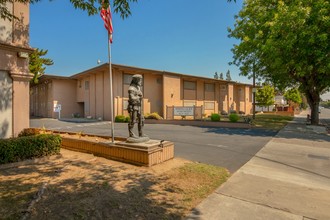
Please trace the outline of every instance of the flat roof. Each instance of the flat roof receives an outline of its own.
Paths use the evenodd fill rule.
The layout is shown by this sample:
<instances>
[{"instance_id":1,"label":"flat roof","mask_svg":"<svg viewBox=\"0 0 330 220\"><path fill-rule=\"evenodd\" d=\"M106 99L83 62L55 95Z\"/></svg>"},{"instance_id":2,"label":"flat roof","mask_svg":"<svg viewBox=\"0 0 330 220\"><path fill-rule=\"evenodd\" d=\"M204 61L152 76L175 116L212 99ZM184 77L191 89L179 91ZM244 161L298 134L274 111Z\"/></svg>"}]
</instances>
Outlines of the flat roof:
<instances>
[{"instance_id":1,"label":"flat roof","mask_svg":"<svg viewBox=\"0 0 330 220\"><path fill-rule=\"evenodd\" d=\"M69 79L72 77L65 76L53 75L49 74L45 74L43 75L38 78L39 80L50 79Z\"/></svg>"},{"instance_id":2,"label":"flat roof","mask_svg":"<svg viewBox=\"0 0 330 220\"><path fill-rule=\"evenodd\" d=\"M235 81L230 81L219 79L215 79L213 78L200 76L185 74L173 72L156 70L131 66L116 64L112 63L111 66L115 69L125 69L144 72L149 72L161 74L168 74L172 75L185 77L190 78L195 78L213 81L216 81L226 83L230 83L242 85L253 86L250 84L237 82ZM79 77L94 71L100 71L105 69L109 67L109 63L104 63L104 64L94 67L79 73L73 75L69 78L75 78L75 79L79 78Z\"/></svg>"}]
</instances>

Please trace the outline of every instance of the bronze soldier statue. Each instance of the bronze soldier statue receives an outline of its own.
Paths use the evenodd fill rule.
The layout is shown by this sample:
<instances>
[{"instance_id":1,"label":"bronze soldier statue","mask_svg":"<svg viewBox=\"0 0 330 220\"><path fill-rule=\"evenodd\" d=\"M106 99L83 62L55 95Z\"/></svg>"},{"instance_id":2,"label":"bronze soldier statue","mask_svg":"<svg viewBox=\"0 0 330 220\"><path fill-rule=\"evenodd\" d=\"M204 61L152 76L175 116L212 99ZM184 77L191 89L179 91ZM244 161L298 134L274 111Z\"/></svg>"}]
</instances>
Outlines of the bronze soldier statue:
<instances>
[{"instance_id":1,"label":"bronze soldier statue","mask_svg":"<svg viewBox=\"0 0 330 220\"><path fill-rule=\"evenodd\" d=\"M143 95L141 90L142 82L142 75L137 74L132 76L132 80L128 90L129 99L128 102L128 108L127 108L130 118L130 122L128 123L129 137L132 138L136 139L144 137L148 137L144 135L142 129L144 125L144 119L142 109L142 105ZM133 132L134 124L138 122L138 128L139 136L136 136Z\"/></svg>"}]
</instances>

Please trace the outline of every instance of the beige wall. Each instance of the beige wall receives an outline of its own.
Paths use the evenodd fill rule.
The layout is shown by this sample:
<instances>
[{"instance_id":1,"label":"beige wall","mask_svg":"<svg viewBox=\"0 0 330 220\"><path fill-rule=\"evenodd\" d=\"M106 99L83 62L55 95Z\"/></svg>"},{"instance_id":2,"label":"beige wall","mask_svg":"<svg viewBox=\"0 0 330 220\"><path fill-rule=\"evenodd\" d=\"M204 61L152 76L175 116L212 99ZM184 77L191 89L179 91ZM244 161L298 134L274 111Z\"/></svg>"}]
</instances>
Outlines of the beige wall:
<instances>
[{"instance_id":1,"label":"beige wall","mask_svg":"<svg viewBox=\"0 0 330 220\"><path fill-rule=\"evenodd\" d=\"M166 106L181 106L183 105L182 101L183 97L183 90L181 84L181 78L178 76L166 74L164 74L163 77L163 100L164 106L163 104L163 109L164 117L166 114Z\"/></svg>"},{"instance_id":2,"label":"beige wall","mask_svg":"<svg viewBox=\"0 0 330 220\"><path fill-rule=\"evenodd\" d=\"M8 21L0 18L0 70L2 75L9 74L9 76L12 80L12 88L13 93L11 110L12 116L9 122L9 126L6 132L6 137L15 136L23 129L29 126L29 81L31 78L28 68L28 59L19 56L19 54L23 52L27 55L33 51L29 46L29 4L16 3L7 3L8 8L13 14L19 18L19 20Z\"/></svg>"},{"instance_id":3,"label":"beige wall","mask_svg":"<svg viewBox=\"0 0 330 220\"><path fill-rule=\"evenodd\" d=\"M76 80L68 79L56 79L52 81L52 92L53 94L52 98L53 98L52 102L48 101L49 105L47 107L48 111L53 109L51 105L51 103L55 104L53 103L61 104L61 118L71 118L73 114L78 113L79 115L83 115L82 106L78 104L75 100L76 100L76 86L77 82ZM51 111L52 113L52 117L54 118L58 118L58 113Z\"/></svg>"},{"instance_id":4,"label":"beige wall","mask_svg":"<svg viewBox=\"0 0 330 220\"><path fill-rule=\"evenodd\" d=\"M59 78L61 79L54 78L50 79L41 77L38 84L32 86L30 90L30 114L33 116L42 117L59 118L59 116L62 118L71 118L73 114L78 114L82 117L84 115L83 110L83 105L77 102L76 103L77 92L76 88L77 80L66 78ZM54 112L54 105L58 104L62 105L61 106L61 116L58 112Z\"/></svg>"},{"instance_id":5,"label":"beige wall","mask_svg":"<svg viewBox=\"0 0 330 220\"><path fill-rule=\"evenodd\" d=\"M220 89L219 94L219 109L220 113L222 111L226 111L228 114L228 85L226 84L220 84L219 87L219 91Z\"/></svg>"},{"instance_id":6,"label":"beige wall","mask_svg":"<svg viewBox=\"0 0 330 220\"><path fill-rule=\"evenodd\" d=\"M233 109L235 110L236 108L236 102L234 100L234 88L233 84L228 84L227 87L228 103L228 114L229 112L229 111Z\"/></svg>"},{"instance_id":7,"label":"beige wall","mask_svg":"<svg viewBox=\"0 0 330 220\"><path fill-rule=\"evenodd\" d=\"M82 81L82 87L76 86L77 94L76 102L77 101L84 103L84 113L85 117L90 116L93 118L101 118L105 120L110 120L111 113L110 104L110 86L109 73L106 69L101 71L92 71L84 76L78 77L78 84ZM144 95L144 104L143 102L144 113L156 112L162 115L162 75L152 74L148 72L139 72L143 77L144 85L148 85L144 89L143 93ZM128 99L127 89L129 85L124 85L124 81L123 79L125 74L132 75L137 73L133 70L123 70L114 68L112 73L113 77L113 94L114 116L119 115L128 115L128 112L124 108L124 104ZM88 81L89 89L85 88L86 81Z\"/></svg>"},{"instance_id":8,"label":"beige wall","mask_svg":"<svg viewBox=\"0 0 330 220\"><path fill-rule=\"evenodd\" d=\"M157 112L159 115L163 115L163 79L162 75L158 74L146 74L148 73L144 74L144 113L150 113Z\"/></svg>"}]
</instances>

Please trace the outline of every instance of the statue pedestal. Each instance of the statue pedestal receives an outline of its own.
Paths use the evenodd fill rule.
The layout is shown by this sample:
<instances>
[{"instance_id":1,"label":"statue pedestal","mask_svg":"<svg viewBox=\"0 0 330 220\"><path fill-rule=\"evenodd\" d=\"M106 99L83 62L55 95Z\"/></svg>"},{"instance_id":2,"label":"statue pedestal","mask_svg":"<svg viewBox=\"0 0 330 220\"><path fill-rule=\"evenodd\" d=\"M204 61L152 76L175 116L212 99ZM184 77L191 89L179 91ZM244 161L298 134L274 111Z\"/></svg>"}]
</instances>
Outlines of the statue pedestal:
<instances>
[{"instance_id":1,"label":"statue pedestal","mask_svg":"<svg viewBox=\"0 0 330 220\"><path fill-rule=\"evenodd\" d=\"M146 136L144 137L128 137L126 141L128 143L144 143L150 141L150 138Z\"/></svg>"},{"instance_id":2,"label":"statue pedestal","mask_svg":"<svg viewBox=\"0 0 330 220\"><path fill-rule=\"evenodd\" d=\"M128 154L125 155L125 159L128 160L135 161L132 163L139 164L146 166L152 166L163 162L174 158L174 143L169 141L151 140L153 139L149 140L149 141L141 143L132 143L125 141L119 142L115 144L125 149L130 150Z\"/></svg>"},{"instance_id":3,"label":"statue pedestal","mask_svg":"<svg viewBox=\"0 0 330 220\"><path fill-rule=\"evenodd\" d=\"M62 137L62 142L61 147L68 149L82 152L87 153L91 153L95 155L127 163L143 166L152 166L174 158L174 143L169 141L154 140L150 140L142 143L130 143L124 138L116 138L114 143L107 141L108 142L94 141L82 140L78 138ZM111 137L107 137L108 140Z\"/></svg>"}]
</instances>

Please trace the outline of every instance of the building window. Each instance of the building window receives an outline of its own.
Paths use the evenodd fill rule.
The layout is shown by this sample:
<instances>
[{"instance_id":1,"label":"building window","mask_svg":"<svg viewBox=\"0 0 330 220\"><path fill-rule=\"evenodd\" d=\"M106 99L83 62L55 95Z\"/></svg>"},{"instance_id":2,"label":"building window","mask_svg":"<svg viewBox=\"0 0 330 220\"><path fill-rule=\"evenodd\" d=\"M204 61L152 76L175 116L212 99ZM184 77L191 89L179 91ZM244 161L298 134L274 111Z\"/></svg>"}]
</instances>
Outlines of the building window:
<instances>
[{"instance_id":1,"label":"building window","mask_svg":"<svg viewBox=\"0 0 330 220\"><path fill-rule=\"evenodd\" d=\"M132 80L132 76L134 75L130 74L124 74L124 80L123 78L124 85L130 85L130 84Z\"/></svg>"},{"instance_id":2,"label":"building window","mask_svg":"<svg viewBox=\"0 0 330 220\"><path fill-rule=\"evenodd\" d=\"M212 84L210 83L205 83L205 92L214 92L215 91L215 87L213 83Z\"/></svg>"},{"instance_id":3,"label":"building window","mask_svg":"<svg viewBox=\"0 0 330 220\"><path fill-rule=\"evenodd\" d=\"M183 87L184 89L183 94L183 98L186 100L196 100L197 94L196 86L196 82L190 81L183 81Z\"/></svg>"},{"instance_id":4,"label":"building window","mask_svg":"<svg viewBox=\"0 0 330 220\"><path fill-rule=\"evenodd\" d=\"M184 81L184 89L187 90L196 90L196 82L188 81Z\"/></svg>"},{"instance_id":5,"label":"building window","mask_svg":"<svg viewBox=\"0 0 330 220\"><path fill-rule=\"evenodd\" d=\"M89 90L89 81L85 81L85 90Z\"/></svg>"},{"instance_id":6,"label":"building window","mask_svg":"<svg viewBox=\"0 0 330 220\"><path fill-rule=\"evenodd\" d=\"M209 101L214 100L215 100L215 84L211 83L205 83L204 86L204 99Z\"/></svg>"}]
</instances>

